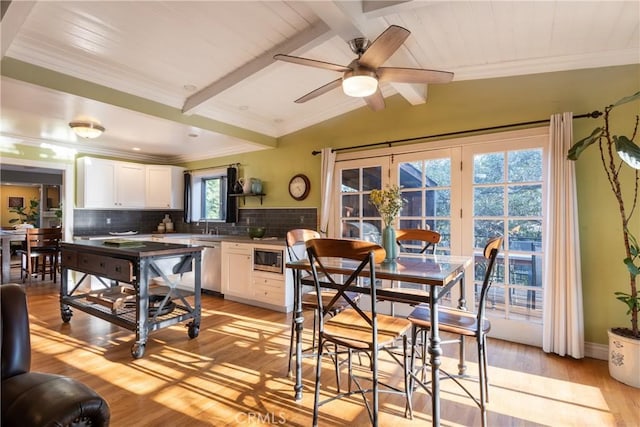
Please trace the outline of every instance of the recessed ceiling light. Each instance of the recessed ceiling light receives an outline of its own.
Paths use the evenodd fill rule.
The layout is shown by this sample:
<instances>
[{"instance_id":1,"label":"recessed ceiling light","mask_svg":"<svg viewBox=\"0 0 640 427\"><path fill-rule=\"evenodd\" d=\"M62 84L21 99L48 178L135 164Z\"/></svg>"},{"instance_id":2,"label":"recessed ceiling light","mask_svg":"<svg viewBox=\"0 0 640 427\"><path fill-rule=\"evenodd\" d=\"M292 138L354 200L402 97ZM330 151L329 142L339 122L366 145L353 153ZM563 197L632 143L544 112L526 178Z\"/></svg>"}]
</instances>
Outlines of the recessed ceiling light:
<instances>
[{"instance_id":1,"label":"recessed ceiling light","mask_svg":"<svg viewBox=\"0 0 640 427\"><path fill-rule=\"evenodd\" d=\"M135 151L140 151L142 150L138 147L133 147L132 150Z\"/></svg>"},{"instance_id":2,"label":"recessed ceiling light","mask_svg":"<svg viewBox=\"0 0 640 427\"><path fill-rule=\"evenodd\" d=\"M199 135L198 134L194 132L191 132L187 135L192 138L197 138Z\"/></svg>"},{"instance_id":3,"label":"recessed ceiling light","mask_svg":"<svg viewBox=\"0 0 640 427\"><path fill-rule=\"evenodd\" d=\"M242 105L238 107L239 110L244 111L248 110L250 108L246 105Z\"/></svg>"},{"instance_id":4,"label":"recessed ceiling light","mask_svg":"<svg viewBox=\"0 0 640 427\"><path fill-rule=\"evenodd\" d=\"M187 91L192 92L196 90L198 88L194 85L190 84L186 84L182 87Z\"/></svg>"}]
</instances>

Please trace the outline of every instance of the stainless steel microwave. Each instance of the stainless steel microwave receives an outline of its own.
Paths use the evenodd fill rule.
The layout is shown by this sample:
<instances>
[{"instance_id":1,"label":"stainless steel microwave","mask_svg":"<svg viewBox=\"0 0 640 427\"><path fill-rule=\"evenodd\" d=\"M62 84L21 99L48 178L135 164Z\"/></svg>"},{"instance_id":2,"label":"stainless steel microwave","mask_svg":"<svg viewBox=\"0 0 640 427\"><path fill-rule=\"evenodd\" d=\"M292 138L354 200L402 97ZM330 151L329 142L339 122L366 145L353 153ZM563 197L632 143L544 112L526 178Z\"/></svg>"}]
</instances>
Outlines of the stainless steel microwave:
<instances>
[{"instance_id":1,"label":"stainless steel microwave","mask_svg":"<svg viewBox=\"0 0 640 427\"><path fill-rule=\"evenodd\" d=\"M283 250L259 248L254 248L253 259L253 268L254 270L270 272L282 274L284 270L283 267Z\"/></svg>"}]
</instances>

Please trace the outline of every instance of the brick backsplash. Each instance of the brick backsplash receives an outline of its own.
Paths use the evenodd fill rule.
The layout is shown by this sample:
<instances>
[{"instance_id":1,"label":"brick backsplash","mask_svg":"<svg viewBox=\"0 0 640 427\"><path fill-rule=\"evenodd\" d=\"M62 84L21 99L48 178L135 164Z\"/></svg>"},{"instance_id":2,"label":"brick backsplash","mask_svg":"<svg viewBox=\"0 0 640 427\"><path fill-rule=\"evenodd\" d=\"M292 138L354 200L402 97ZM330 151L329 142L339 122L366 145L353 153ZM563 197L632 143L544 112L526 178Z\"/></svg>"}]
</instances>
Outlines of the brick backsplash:
<instances>
[{"instance_id":1,"label":"brick backsplash","mask_svg":"<svg viewBox=\"0 0 640 427\"><path fill-rule=\"evenodd\" d=\"M142 210L99 210L77 209L74 212L74 229L73 234L79 236L105 235L111 232L137 231L142 234L155 232L165 214L169 214L174 224L174 230L178 233L190 233L199 234L205 231L205 222L187 224L183 222L183 211L179 210L154 211ZM208 222L209 232L224 235L246 235L248 226L266 226L266 236L284 237L287 231L294 228L304 228L317 229L318 219L316 208L280 208L276 209L239 209L239 218L237 223ZM107 219L111 221L107 225Z\"/></svg>"}]
</instances>

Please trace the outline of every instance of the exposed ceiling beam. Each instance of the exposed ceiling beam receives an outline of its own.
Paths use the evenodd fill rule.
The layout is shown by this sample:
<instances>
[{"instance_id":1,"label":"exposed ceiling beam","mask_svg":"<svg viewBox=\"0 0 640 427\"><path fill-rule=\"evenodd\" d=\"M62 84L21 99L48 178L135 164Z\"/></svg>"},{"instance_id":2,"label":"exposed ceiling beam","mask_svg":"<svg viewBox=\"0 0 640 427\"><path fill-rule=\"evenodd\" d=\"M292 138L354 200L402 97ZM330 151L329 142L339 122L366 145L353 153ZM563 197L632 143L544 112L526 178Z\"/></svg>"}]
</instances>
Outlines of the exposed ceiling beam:
<instances>
[{"instance_id":1,"label":"exposed ceiling beam","mask_svg":"<svg viewBox=\"0 0 640 427\"><path fill-rule=\"evenodd\" d=\"M249 62L234 70L205 88L188 97L183 105L182 112L186 114L190 113L197 107L223 91L233 86L270 65L276 61L273 58L275 54L282 53L289 54L304 47L307 48L317 45L327 40L330 36L330 28L323 21L318 21L310 27L291 38L269 50Z\"/></svg>"},{"instance_id":2,"label":"exposed ceiling beam","mask_svg":"<svg viewBox=\"0 0 640 427\"><path fill-rule=\"evenodd\" d=\"M412 0L399 0L395 1L389 0L390 1L382 0L362 0L362 9L363 13L370 17L387 15L391 13L397 13L403 10L416 7L424 7L424 1L415 2ZM419 5L414 4L419 2Z\"/></svg>"},{"instance_id":3,"label":"exposed ceiling beam","mask_svg":"<svg viewBox=\"0 0 640 427\"><path fill-rule=\"evenodd\" d=\"M1 52L1 58L3 58L18 32L36 3L35 1L17 1L2 1L2 16L0 28L1 30L1 42L0 46Z\"/></svg>"},{"instance_id":4,"label":"exposed ceiling beam","mask_svg":"<svg viewBox=\"0 0 640 427\"><path fill-rule=\"evenodd\" d=\"M179 109L147 99L126 93L107 87L13 59L5 56L0 63L0 68L2 76L10 78L101 102L183 124L188 125L251 142L266 147L277 147L277 138L197 115L189 116L183 114Z\"/></svg>"}]
</instances>

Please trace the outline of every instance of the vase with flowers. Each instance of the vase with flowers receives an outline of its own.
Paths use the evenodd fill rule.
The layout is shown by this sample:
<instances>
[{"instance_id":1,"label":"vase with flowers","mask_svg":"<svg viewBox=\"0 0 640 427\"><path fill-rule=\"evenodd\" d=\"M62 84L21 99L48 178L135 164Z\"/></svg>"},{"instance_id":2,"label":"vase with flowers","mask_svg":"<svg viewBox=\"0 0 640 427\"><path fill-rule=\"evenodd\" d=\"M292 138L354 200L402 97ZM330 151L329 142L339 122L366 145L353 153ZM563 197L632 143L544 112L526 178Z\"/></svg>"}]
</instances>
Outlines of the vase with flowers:
<instances>
[{"instance_id":1,"label":"vase with flowers","mask_svg":"<svg viewBox=\"0 0 640 427\"><path fill-rule=\"evenodd\" d=\"M369 197L369 201L378 211L383 221L384 226L382 234L382 245L386 252L385 262L393 262L397 257L398 251L396 241L396 235L392 224L399 214L405 201L402 197L400 189L396 184L383 190L373 189Z\"/></svg>"}]
</instances>

